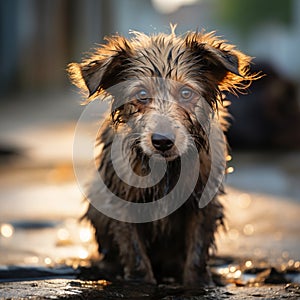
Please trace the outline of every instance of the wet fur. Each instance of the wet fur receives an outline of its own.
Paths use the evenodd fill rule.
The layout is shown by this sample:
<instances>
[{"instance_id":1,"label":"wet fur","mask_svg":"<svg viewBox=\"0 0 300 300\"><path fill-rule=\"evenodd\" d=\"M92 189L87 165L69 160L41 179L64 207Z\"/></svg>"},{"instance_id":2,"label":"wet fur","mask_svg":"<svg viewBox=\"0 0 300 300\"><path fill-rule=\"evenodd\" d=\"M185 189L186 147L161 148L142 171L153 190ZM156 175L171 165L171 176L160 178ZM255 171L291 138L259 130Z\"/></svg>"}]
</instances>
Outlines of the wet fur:
<instances>
[{"instance_id":1,"label":"wet fur","mask_svg":"<svg viewBox=\"0 0 300 300\"><path fill-rule=\"evenodd\" d=\"M161 34L150 36L135 32L133 38L127 39L121 36L107 38L107 44L101 46L79 64L70 64L68 70L73 83L89 94L87 102L97 97L110 99L113 112L108 116L97 140L101 149L97 158L98 171L111 191L122 198L134 202L146 202L158 199L171 191L176 184L180 170L179 157L189 152L191 147L191 136L196 146L201 164L199 179L193 193L183 206L167 217L150 223L136 224L117 221L102 214L90 204L85 216L90 220L95 229L100 252L104 254L104 261L112 262L116 266L122 266L125 279L154 283L168 277L173 277L187 285L212 285L211 275L207 266L210 249L214 249L214 236L218 226L223 224L224 215L222 206L218 200L218 195L223 192L222 186L212 201L201 210L197 205L210 171L210 152L207 137L197 119L197 114L205 114L198 102L188 103L183 107L176 104L176 94L166 91L163 97L157 88L159 79L169 79L180 84L191 86L209 105L216 114L223 130L227 129L226 112L222 91L228 91L234 93L245 90L257 76L249 74L249 64L251 59L225 42L215 37L213 33L191 32L181 36L176 36L173 29L171 34ZM149 134L157 129L155 119L162 115L166 116L166 123L175 133L179 148L169 152L168 166L166 174L159 184L149 188L135 188L121 181L114 171L111 160L111 144L116 132L121 133L127 146L125 150L129 156L135 173L142 175L149 172L148 157L156 151L149 141ZM152 91L155 99L148 106L133 100L130 104L118 105L122 98L130 98L136 87L142 84ZM88 197L91 203L106 201L106 194L98 185L96 179L91 185ZM127 81L121 93L113 88ZM162 100L164 96L172 99L167 105ZM134 126L127 126L129 120ZM122 159L118 163L122 165Z\"/></svg>"}]
</instances>

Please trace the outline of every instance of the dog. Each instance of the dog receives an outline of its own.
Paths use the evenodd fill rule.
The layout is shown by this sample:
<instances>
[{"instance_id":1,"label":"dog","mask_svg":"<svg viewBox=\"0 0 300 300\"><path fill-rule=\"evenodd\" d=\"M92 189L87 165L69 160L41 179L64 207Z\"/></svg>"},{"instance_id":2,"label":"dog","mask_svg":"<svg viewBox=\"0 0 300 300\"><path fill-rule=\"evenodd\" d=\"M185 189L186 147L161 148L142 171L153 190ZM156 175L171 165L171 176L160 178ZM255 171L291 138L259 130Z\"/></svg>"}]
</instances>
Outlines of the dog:
<instances>
[{"instance_id":1,"label":"dog","mask_svg":"<svg viewBox=\"0 0 300 300\"><path fill-rule=\"evenodd\" d=\"M135 280L155 284L171 277L187 286L204 286L213 285L212 277L208 266L208 262L211 252L215 250L215 234L219 226L224 226L224 215L223 208L218 198L224 191L222 181L206 188L216 190L201 208L199 204L212 172L212 150L217 147L220 162L225 161L227 154L227 145L225 136L220 138L220 144L211 144L208 133L212 119L217 122L223 134L228 127L225 91L233 93L243 92L258 76L249 72L251 58L218 37L213 33L197 32L188 32L183 35L176 35L174 26L169 34L161 33L149 36L138 32L133 32L133 37L129 39L119 35L112 36L103 44L81 62L68 64L68 72L73 83L88 94L87 103L97 98L110 100L111 110L98 133L97 142L99 149L96 159L97 174L91 184L87 196L90 203L85 216L95 228L95 236L105 261L122 268L122 274L126 280ZM148 208L136 211L136 218L131 218L126 206L119 206L112 201L113 195L124 200L129 204L152 204L175 190L180 181L180 187L169 199L168 205L158 204L158 207L143 219L137 219L148 213ZM225 165L220 163L218 173L212 177L225 173ZM120 142L117 146L117 155L112 155L116 137ZM116 218L104 212L106 206L112 214L117 213ZM184 158L192 156L193 158L184 163ZM172 204L180 202L175 209ZM162 169L165 175L159 175Z\"/></svg>"}]
</instances>

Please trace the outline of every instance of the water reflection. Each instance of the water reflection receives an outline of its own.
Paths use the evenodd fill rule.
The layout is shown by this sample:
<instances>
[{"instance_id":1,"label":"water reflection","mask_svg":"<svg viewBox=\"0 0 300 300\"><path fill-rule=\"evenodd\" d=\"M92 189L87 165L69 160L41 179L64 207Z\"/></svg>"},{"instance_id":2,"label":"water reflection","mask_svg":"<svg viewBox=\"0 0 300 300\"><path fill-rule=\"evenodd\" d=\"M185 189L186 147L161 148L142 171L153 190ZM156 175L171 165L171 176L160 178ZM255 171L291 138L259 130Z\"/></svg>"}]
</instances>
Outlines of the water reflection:
<instances>
[{"instance_id":1,"label":"water reflection","mask_svg":"<svg viewBox=\"0 0 300 300\"><path fill-rule=\"evenodd\" d=\"M98 258L97 250L97 246L94 240L94 236L93 231L89 225L85 223L81 223L75 219L69 219L59 222L40 222L28 221L16 222L17 226L7 223L1 224L0 253L0 265L13 265L42 266L55 266L58 264L66 264L74 267L90 265L91 260Z\"/></svg>"},{"instance_id":2,"label":"water reflection","mask_svg":"<svg viewBox=\"0 0 300 300\"><path fill-rule=\"evenodd\" d=\"M43 278L46 276L49 278L59 278L62 276L80 276L87 279L91 276L98 282L99 280L103 283L112 275L102 270L95 269L94 262L101 260L97 252L97 247L94 237L93 230L88 223L80 222L75 219L70 218L60 222L41 222L32 223L24 221L16 222L17 226L7 223L1 224L0 252L5 255L0 255L0 265L14 265L14 268L9 267L5 272L0 270L0 280L13 280L23 278ZM289 251L283 251L280 257L277 258L277 263L272 265L267 259L263 258L264 252L261 248L254 249L252 259L243 259L242 255L227 257L214 257L210 263L213 274L218 277L217 282L224 284L233 284L240 286L263 284L265 281L272 282L300 282L300 261L290 257ZM234 242L243 234L250 237L254 231L252 224L246 224L243 228L242 233L233 228L228 231L228 238ZM80 275L82 268L89 268L88 275ZM49 272L42 267L50 267ZM64 266L70 266L72 269L65 269ZM15 268L17 266L22 267L22 269ZM275 270L273 266L277 266Z\"/></svg>"}]
</instances>

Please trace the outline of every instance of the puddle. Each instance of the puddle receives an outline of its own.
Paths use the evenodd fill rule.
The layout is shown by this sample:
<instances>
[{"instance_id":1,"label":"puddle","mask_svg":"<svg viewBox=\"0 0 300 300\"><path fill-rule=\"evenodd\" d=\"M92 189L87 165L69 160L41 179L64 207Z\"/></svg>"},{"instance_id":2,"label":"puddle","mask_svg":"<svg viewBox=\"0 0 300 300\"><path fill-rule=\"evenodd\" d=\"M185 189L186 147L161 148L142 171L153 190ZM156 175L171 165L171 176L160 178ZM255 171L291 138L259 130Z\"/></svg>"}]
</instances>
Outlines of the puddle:
<instances>
[{"instance_id":1,"label":"puddle","mask_svg":"<svg viewBox=\"0 0 300 300\"><path fill-rule=\"evenodd\" d=\"M86 209L81 200L81 195L72 176L72 166L64 164L32 169L12 170L7 169L1 174L0 195L0 299L20 298L49 299L201 299L240 299L267 298L282 299L287 298L296 299L300 298L300 242L299 238L300 228L299 220L300 210L299 202L283 197L277 197L228 187L226 199L224 199L227 226L228 230L217 234L218 255L211 260L210 265L217 287L213 289L201 288L187 289L170 281L155 286L121 281L119 274L114 274L96 262L101 259L97 251L93 230L87 223L77 221Z\"/></svg>"}]
</instances>

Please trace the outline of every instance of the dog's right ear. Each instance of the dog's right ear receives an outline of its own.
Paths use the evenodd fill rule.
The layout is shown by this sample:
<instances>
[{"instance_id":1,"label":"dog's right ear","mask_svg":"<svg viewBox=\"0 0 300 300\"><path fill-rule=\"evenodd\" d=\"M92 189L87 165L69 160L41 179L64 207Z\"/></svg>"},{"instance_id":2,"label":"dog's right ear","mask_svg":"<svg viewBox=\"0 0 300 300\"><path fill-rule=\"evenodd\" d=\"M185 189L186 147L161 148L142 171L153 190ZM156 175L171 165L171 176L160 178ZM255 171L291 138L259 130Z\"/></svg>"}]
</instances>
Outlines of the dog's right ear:
<instances>
[{"instance_id":1,"label":"dog's right ear","mask_svg":"<svg viewBox=\"0 0 300 300\"><path fill-rule=\"evenodd\" d=\"M97 49L95 53L81 63L73 63L69 64L67 70L72 82L78 87L83 90L88 90L89 94L88 98L94 97L108 90L112 86L122 82L122 72L126 67L131 52L131 48L129 42L125 38L118 36L107 39L108 43Z\"/></svg>"}]
</instances>

